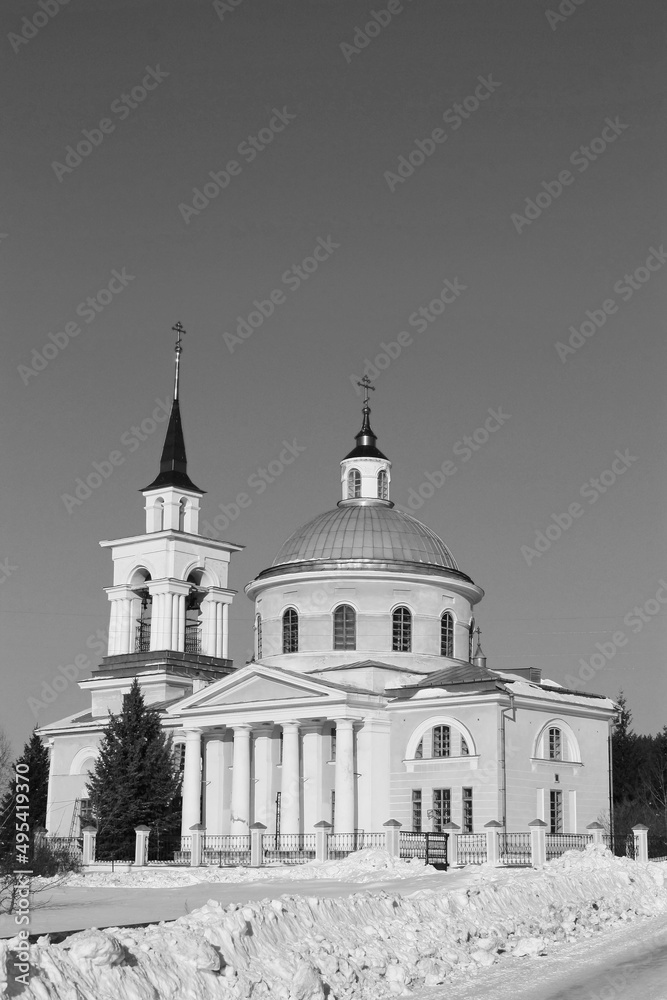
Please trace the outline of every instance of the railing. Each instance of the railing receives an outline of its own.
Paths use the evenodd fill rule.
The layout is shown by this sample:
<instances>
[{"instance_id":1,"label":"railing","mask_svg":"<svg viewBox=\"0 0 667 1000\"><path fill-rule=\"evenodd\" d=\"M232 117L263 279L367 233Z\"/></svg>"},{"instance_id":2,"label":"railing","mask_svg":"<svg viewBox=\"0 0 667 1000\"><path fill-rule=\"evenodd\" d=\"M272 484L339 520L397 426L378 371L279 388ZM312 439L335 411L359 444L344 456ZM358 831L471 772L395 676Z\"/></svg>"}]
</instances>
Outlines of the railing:
<instances>
[{"instance_id":1,"label":"railing","mask_svg":"<svg viewBox=\"0 0 667 1000\"><path fill-rule=\"evenodd\" d=\"M339 860L347 857L350 853L367 848L385 847L385 835L381 833L366 833L362 830L351 833L328 834L328 856L330 860Z\"/></svg>"},{"instance_id":2,"label":"railing","mask_svg":"<svg viewBox=\"0 0 667 1000\"><path fill-rule=\"evenodd\" d=\"M262 854L264 862L279 862L283 864L301 864L315 860L316 850L316 834L264 834L262 838Z\"/></svg>"},{"instance_id":3,"label":"railing","mask_svg":"<svg viewBox=\"0 0 667 1000\"><path fill-rule=\"evenodd\" d=\"M545 836L546 852L546 859L548 861L560 856L567 851L574 850L583 851L592 841L591 835L585 834L580 834L548 833Z\"/></svg>"},{"instance_id":4,"label":"railing","mask_svg":"<svg viewBox=\"0 0 667 1000\"><path fill-rule=\"evenodd\" d=\"M148 848L147 865L189 865L191 858L191 836L174 835L170 836L157 835L152 830L148 840Z\"/></svg>"},{"instance_id":5,"label":"railing","mask_svg":"<svg viewBox=\"0 0 667 1000\"><path fill-rule=\"evenodd\" d=\"M52 851L56 851L66 853L71 857L81 860L83 856L82 850L83 838L67 837L49 837L45 839L46 846Z\"/></svg>"},{"instance_id":6,"label":"railing","mask_svg":"<svg viewBox=\"0 0 667 1000\"><path fill-rule=\"evenodd\" d=\"M505 865L525 865L529 866L532 864L531 843L530 833L501 833L498 835L499 853L499 860Z\"/></svg>"},{"instance_id":7,"label":"railing","mask_svg":"<svg viewBox=\"0 0 667 1000\"><path fill-rule=\"evenodd\" d=\"M150 650L150 621L137 624L135 631L135 652L146 652Z\"/></svg>"},{"instance_id":8,"label":"railing","mask_svg":"<svg viewBox=\"0 0 667 1000\"><path fill-rule=\"evenodd\" d=\"M185 652L194 653L200 653L202 636L201 627L197 627L193 628L186 628L185 637Z\"/></svg>"},{"instance_id":9,"label":"railing","mask_svg":"<svg viewBox=\"0 0 667 1000\"><path fill-rule=\"evenodd\" d=\"M448 833L401 831L399 835L399 855L401 859L419 858L426 864L431 864L437 867L447 868L447 851Z\"/></svg>"},{"instance_id":10,"label":"railing","mask_svg":"<svg viewBox=\"0 0 667 1000\"><path fill-rule=\"evenodd\" d=\"M207 865L228 866L248 866L250 862L250 835L242 835L204 835L202 846L202 862Z\"/></svg>"},{"instance_id":11,"label":"railing","mask_svg":"<svg viewBox=\"0 0 667 1000\"><path fill-rule=\"evenodd\" d=\"M612 835L608 834L603 835L603 842L608 849L615 855L621 857L629 857L635 860L637 852L636 838L634 833L630 831L627 835L621 834Z\"/></svg>"},{"instance_id":12,"label":"railing","mask_svg":"<svg viewBox=\"0 0 667 1000\"><path fill-rule=\"evenodd\" d=\"M457 864L462 865L486 863L487 857L487 838L485 833L480 834L463 834L457 836Z\"/></svg>"}]
</instances>

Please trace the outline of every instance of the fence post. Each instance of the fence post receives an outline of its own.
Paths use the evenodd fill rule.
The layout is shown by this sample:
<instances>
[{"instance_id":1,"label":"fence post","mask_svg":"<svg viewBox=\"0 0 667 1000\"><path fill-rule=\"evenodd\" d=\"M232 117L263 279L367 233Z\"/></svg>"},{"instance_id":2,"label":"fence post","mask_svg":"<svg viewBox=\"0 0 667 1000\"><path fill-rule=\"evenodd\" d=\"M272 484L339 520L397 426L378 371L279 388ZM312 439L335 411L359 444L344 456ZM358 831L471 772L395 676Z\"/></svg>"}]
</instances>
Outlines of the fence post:
<instances>
[{"instance_id":1,"label":"fence post","mask_svg":"<svg viewBox=\"0 0 667 1000\"><path fill-rule=\"evenodd\" d=\"M535 867L540 867L546 863L546 832L547 824L542 820L536 819L528 824L530 828L531 852L531 864Z\"/></svg>"},{"instance_id":2,"label":"fence post","mask_svg":"<svg viewBox=\"0 0 667 1000\"><path fill-rule=\"evenodd\" d=\"M323 820L314 825L315 832L316 856L315 860L318 862L324 862L329 860L328 843L329 832L332 828L332 824L327 821Z\"/></svg>"},{"instance_id":3,"label":"fence post","mask_svg":"<svg viewBox=\"0 0 667 1000\"><path fill-rule=\"evenodd\" d=\"M603 844L603 835L604 829L603 825L596 821L587 825L586 829L590 832L593 844Z\"/></svg>"},{"instance_id":4,"label":"fence post","mask_svg":"<svg viewBox=\"0 0 667 1000\"><path fill-rule=\"evenodd\" d=\"M400 831L402 824L393 818L383 824L385 831L385 848L388 853L395 857L400 857Z\"/></svg>"},{"instance_id":5,"label":"fence post","mask_svg":"<svg viewBox=\"0 0 667 1000\"><path fill-rule=\"evenodd\" d=\"M146 866L147 862L147 856L148 840L150 832L150 828L145 825L140 825L135 828L135 852L134 867L141 867ZM85 835L84 837L84 852L85 850Z\"/></svg>"},{"instance_id":6,"label":"fence post","mask_svg":"<svg viewBox=\"0 0 667 1000\"><path fill-rule=\"evenodd\" d=\"M83 855L82 860L84 865L88 865L95 862L96 848L96 842L97 828L93 826L89 825L83 828Z\"/></svg>"},{"instance_id":7,"label":"fence post","mask_svg":"<svg viewBox=\"0 0 667 1000\"><path fill-rule=\"evenodd\" d=\"M499 843L498 838L499 830L502 829L502 824L498 821L492 820L485 824L486 836L487 863L495 865L499 864Z\"/></svg>"},{"instance_id":8,"label":"fence post","mask_svg":"<svg viewBox=\"0 0 667 1000\"><path fill-rule=\"evenodd\" d=\"M198 867L202 865L203 845L203 841L205 830L203 824L196 824L190 827L191 837L191 856L190 865L193 867Z\"/></svg>"},{"instance_id":9,"label":"fence post","mask_svg":"<svg viewBox=\"0 0 667 1000\"><path fill-rule=\"evenodd\" d=\"M250 826L250 867L261 867L263 863L263 838L264 832L268 827L260 822L256 822Z\"/></svg>"},{"instance_id":10,"label":"fence post","mask_svg":"<svg viewBox=\"0 0 667 1000\"><path fill-rule=\"evenodd\" d=\"M638 824L632 827L635 838L635 860L646 863L648 862L648 845L647 841L648 827L643 824Z\"/></svg>"},{"instance_id":11,"label":"fence post","mask_svg":"<svg viewBox=\"0 0 667 1000\"><path fill-rule=\"evenodd\" d=\"M451 821L443 825L442 831L448 834L447 843L447 865L449 869L458 864L458 836L456 831L460 831L460 826Z\"/></svg>"}]
</instances>

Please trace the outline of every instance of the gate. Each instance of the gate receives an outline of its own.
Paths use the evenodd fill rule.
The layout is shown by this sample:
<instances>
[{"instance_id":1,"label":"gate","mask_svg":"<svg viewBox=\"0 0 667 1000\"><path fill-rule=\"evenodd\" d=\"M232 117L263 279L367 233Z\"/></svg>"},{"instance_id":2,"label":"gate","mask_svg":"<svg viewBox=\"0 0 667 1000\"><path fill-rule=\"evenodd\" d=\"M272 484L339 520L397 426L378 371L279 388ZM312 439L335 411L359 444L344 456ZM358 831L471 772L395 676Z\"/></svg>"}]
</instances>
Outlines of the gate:
<instances>
[{"instance_id":1,"label":"gate","mask_svg":"<svg viewBox=\"0 0 667 1000\"><path fill-rule=\"evenodd\" d=\"M447 855L448 833L419 832L401 831L399 835L400 851L399 849L400 858L405 860L415 858L423 859L424 864L429 864L441 870L446 870L448 866L447 861Z\"/></svg>"}]
</instances>

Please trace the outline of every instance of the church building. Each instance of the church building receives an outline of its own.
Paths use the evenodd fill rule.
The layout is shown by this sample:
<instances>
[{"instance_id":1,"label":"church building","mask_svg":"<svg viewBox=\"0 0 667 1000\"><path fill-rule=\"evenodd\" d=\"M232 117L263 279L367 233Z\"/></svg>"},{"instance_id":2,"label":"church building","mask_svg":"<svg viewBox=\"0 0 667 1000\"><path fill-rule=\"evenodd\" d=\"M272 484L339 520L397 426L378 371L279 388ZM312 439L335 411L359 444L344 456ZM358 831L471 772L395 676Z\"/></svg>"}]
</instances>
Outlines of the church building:
<instances>
[{"instance_id":1,"label":"church building","mask_svg":"<svg viewBox=\"0 0 667 1000\"><path fill-rule=\"evenodd\" d=\"M506 832L525 832L533 819L544 819L550 832L581 832L610 808L609 733L616 706L604 697L565 689L532 667L493 669L482 652L474 619L485 592L459 567L448 547L430 527L396 508L391 499L392 463L379 448L370 420L369 383L366 378L361 430L340 464L340 500L299 528L279 547L274 561L244 588L254 607L254 659L236 667L229 658L229 608L237 593L229 587L230 560L242 546L205 537L198 528L203 491L189 478L179 402L180 331L178 324L174 397L158 474L144 489L145 531L102 543L113 560L108 653L80 687L91 701L80 712L39 730L51 749L47 828L51 836L77 836L90 817L86 786L109 714L118 712L135 677L147 703L158 709L182 764L182 834L201 822L208 834L245 834L258 821L271 833L309 833L323 819L341 833L381 831L387 819L399 820L405 830L437 832L452 821L464 832L481 832L488 821L498 821Z\"/></svg>"}]
</instances>

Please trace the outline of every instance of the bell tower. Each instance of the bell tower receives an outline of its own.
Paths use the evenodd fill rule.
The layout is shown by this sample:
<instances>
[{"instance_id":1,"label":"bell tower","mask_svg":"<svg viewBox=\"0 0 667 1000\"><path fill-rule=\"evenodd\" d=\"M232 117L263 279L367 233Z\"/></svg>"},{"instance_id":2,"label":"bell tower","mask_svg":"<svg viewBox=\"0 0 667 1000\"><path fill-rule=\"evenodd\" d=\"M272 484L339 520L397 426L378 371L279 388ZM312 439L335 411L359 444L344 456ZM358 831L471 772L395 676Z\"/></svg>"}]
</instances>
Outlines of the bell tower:
<instances>
[{"instance_id":1,"label":"bell tower","mask_svg":"<svg viewBox=\"0 0 667 1000\"><path fill-rule=\"evenodd\" d=\"M227 587L230 556L244 546L204 537L199 532L200 501L204 493L189 477L180 408L179 389L183 328L179 322L173 328L176 334L173 401L157 477L141 491L145 499L145 533L101 543L101 547L110 549L114 566L113 585L106 590L110 603L108 652L91 678L80 682L82 688L91 690L94 717L118 711L133 679L137 677L147 704L168 702L185 696L232 671L233 663L228 659L229 611L235 592Z\"/></svg>"},{"instance_id":2,"label":"bell tower","mask_svg":"<svg viewBox=\"0 0 667 1000\"><path fill-rule=\"evenodd\" d=\"M369 391L374 391L375 387L371 385L369 378L366 374L358 384L364 389L364 397L362 426L356 437L356 446L341 462L341 477L342 497L337 506L347 506L355 504L379 504L389 507L394 506L389 497L389 491L391 475L391 463L377 447L377 438L370 425Z\"/></svg>"}]
</instances>

